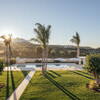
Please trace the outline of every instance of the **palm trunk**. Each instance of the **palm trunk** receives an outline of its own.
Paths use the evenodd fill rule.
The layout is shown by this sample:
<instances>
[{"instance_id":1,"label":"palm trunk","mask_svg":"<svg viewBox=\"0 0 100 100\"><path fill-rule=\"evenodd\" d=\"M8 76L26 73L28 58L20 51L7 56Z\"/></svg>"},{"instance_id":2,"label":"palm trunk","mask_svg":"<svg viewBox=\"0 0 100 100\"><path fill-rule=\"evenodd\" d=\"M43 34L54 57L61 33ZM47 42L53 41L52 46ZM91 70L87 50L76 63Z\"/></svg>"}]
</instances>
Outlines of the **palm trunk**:
<instances>
[{"instance_id":1,"label":"palm trunk","mask_svg":"<svg viewBox=\"0 0 100 100\"><path fill-rule=\"evenodd\" d=\"M47 57L46 59L47 56L46 53L46 49L43 49L43 53L41 54L43 54L42 63L42 71L43 75L46 75L47 61Z\"/></svg>"},{"instance_id":2,"label":"palm trunk","mask_svg":"<svg viewBox=\"0 0 100 100\"><path fill-rule=\"evenodd\" d=\"M100 79L96 72L93 72L93 75L96 81L96 82L100 88Z\"/></svg>"},{"instance_id":3,"label":"palm trunk","mask_svg":"<svg viewBox=\"0 0 100 100\"><path fill-rule=\"evenodd\" d=\"M47 63L46 59L47 61L46 56L46 49L44 49L44 74L46 74L46 66L47 64L46 61Z\"/></svg>"},{"instance_id":4,"label":"palm trunk","mask_svg":"<svg viewBox=\"0 0 100 100\"><path fill-rule=\"evenodd\" d=\"M11 47L9 43L9 66L11 63Z\"/></svg>"},{"instance_id":5,"label":"palm trunk","mask_svg":"<svg viewBox=\"0 0 100 100\"><path fill-rule=\"evenodd\" d=\"M77 45L77 46L77 57L78 59L80 54L79 45Z\"/></svg>"},{"instance_id":6,"label":"palm trunk","mask_svg":"<svg viewBox=\"0 0 100 100\"><path fill-rule=\"evenodd\" d=\"M48 58L48 48L47 46L46 53L46 67L45 71L47 71L47 64L48 60L47 62Z\"/></svg>"},{"instance_id":7,"label":"palm trunk","mask_svg":"<svg viewBox=\"0 0 100 100\"><path fill-rule=\"evenodd\" d=\"M45 68L44 70L45 62L45 53L43 48L42 53L42 74L45 74Z\"/></svg>"},{"instance_id":8,"label":"palm trunk","mask_svg":"<svg viewBox=\"0 0 100 100\"><path fill-rule=\"evenodd\" d=\"M5 59L7 66L8 64L8 45L6 45L6 50L5 48L6 56L6 61Z\"/></svg>"},{"instance_id":9,"label":"palm trunk","mask_svg":"<svg viewBox=\"0 0 100 100\"><path fill-rule=\"evenodd\" d=\"M100 88L100 79L98 75L96 77L96 82Z\"/></svg>"}]
</instances>

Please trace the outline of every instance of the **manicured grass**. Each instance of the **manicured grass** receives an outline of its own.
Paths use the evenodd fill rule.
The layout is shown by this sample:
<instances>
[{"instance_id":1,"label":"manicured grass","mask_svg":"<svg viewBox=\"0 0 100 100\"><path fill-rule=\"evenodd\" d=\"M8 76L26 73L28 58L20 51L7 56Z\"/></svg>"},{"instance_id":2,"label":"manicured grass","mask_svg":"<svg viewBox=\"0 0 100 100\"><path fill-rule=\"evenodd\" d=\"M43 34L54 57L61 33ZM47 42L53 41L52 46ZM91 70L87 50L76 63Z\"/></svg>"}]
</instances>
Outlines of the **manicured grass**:
<instances>
[{"instance_id":1,"label":"manicured grass","mask_svg":"<svg viewBox=\"0 0 100 100\"><path fill-rule=\"evenodd\" d=\"M48 71L48 75L45 77L46 76L41 76L40 74L41 72L39 71L37 72L36 72L32 79L25 90L20 99L21 100L100 100L100 93L94 92L93 92L90 90L86 88L86 84L93 80L93 77L89 74L84 71Z\"/></svg>"},{"instance_id":2,"label":"manicured grass","mask_svg":"<svg viewBox=\"0 0 100 100\"><path fill-rule=\"evenodd\" d=\"M5 85L5 87L1 88L0 91L0 100L6 100L16 88L18 86L28 73L29 72L23 71L24 72L18 71L19 72L15 71L17 72L11 71L6 71L8 72L4 72L0 73L0 83L4 83Z\"/></svg>"}]
</instances>

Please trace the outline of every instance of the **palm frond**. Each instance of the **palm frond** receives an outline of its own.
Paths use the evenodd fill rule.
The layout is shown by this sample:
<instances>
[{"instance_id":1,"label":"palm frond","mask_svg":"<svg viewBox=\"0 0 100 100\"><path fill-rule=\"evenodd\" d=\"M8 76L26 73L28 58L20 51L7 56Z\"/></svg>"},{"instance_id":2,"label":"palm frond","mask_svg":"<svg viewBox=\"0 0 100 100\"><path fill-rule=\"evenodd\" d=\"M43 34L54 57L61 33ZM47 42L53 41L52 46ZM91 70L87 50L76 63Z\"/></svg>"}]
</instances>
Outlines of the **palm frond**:
<instances>
[{"instance_id":1,"label":"palm frond","mask_svg":"<svg viewBox=\"0 0 100 100\"><path fill-rule=\"evenodd\" d=\"M77 44L78 46L80 43L80 37L78 32L77 31L75 36L73 36L73 37L70 41Z\"/></svg>"},{"instance_id":2,"label":"palm frond","mask_svg":"<svg viewBox=\"0 0 100 100\"><path fill-rule=\"evenodd\" d=\"M5 39L5 36L3 35L4 36L0 36L0 38Z\"/></svg>"},{"instance_id":3,"label":"palm frond","mask_svg":"<svg viewBox=\"0 0 100 100\"><path fill-rule=\"evenodd\" d=\"M38 28L34 29L34 31L36 34L36 38L33 38L30 40L38 42L39 43L40 43L42 48L46 48L49 42L50 32L50 30L51 26L49 24L46 28L45 25L41 25L40 23L36 23L37 27Z\"/></svg>"},{"instance_id":4,"label":"palm frond","mask_svg":"<svg viewBox=\"0 0 100 100\"><path fill-rule=\"evenodd\" d=\"M36 23L35 25L42 26L40 23Z\"/></svg>"},{"instance_id":5,"label":"palm frond","mask_svg":"<svg viewBox=\"0 0 100 100\"><path fill-rule=\"evenodd\" d=\"M69 40L73 43L75 43L75 40L73 39Z\"/></svg>"},{"instance_id":6,"label":"palm frond","mask_svg":"<svg viewBox=\"0 0 100 100\"><path fill-rule=\"evenodd\" d=\"M35 38L31 38L30 41L34 41L36 42L39 41Z\"/></svg>"}]
</instances>

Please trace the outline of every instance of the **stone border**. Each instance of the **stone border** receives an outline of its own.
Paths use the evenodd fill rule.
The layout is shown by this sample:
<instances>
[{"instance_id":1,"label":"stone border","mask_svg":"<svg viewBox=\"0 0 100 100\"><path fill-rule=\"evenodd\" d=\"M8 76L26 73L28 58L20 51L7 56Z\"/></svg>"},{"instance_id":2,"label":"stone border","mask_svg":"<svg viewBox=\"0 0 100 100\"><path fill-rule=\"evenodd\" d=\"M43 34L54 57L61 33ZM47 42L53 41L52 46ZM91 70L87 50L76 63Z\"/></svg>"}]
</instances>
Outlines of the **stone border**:
<instances>
[{"instance_id":1,"label":"stone border","mask_svg":"<svg viewBox=\"0 0 100 100\"><path fill-rule=\"evenodd\" d=\"M29 73L20 84L14 91L7 100L18 100L24 91L27 86L29 82L33 76L35 72L34 70L30 71Z\"/></svg>"}]
</instances>

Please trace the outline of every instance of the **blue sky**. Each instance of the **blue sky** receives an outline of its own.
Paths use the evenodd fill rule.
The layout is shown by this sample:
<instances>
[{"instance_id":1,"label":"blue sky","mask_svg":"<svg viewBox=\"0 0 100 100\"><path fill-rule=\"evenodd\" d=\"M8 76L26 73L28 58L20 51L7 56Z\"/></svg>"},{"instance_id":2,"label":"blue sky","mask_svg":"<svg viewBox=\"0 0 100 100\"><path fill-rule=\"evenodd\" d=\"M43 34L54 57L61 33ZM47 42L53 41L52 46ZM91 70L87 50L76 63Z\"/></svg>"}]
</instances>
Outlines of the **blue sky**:
<instances>
[{"instance_id":1,"label":"blue sky","mask_svg":"<svg viewBox=\"0 0 100 100\"><path fill-rule=\"evenodd\" d=\"M81 44L79 45L83 46L100 47L100 0L0 0L0 35L2 35L8 33L13 33L13 35L19 37L27 39L29 39L33 37L35 37L35 35L33 31L33 28L35 28L35 23L39 22L39 23L47 25L49 24L52 26L51 31L50 45L51 44L69 45L73 44L70 41L70 40L77 30L77 32L79 32L81 39Z\"/></svg>"}]
</instances>

